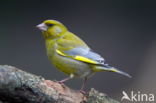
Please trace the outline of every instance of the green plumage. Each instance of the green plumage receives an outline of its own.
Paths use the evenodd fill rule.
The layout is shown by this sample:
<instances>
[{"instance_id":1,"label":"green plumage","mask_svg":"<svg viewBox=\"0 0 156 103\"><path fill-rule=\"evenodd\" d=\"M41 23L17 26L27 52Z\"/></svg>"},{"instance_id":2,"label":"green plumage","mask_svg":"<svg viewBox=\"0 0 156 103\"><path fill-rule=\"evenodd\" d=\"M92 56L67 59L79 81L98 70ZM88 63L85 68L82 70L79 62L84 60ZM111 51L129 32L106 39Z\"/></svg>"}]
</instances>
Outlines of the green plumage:
<instances>
[{"instance_id":1,"label":"green plumage","mask_svg":"<svg viewBox=\"0 0 156 103\"><path fill-rule=\"evenodd\" d=\"M42 23L43 24L38 25L38 28L43 31L42 32L45 39L47 52L48 57L51 62L56 68L65 73L69 75L71 75L75 77L87 78L91 76L93 74L100 71L108 71L115 72L129 77L131 76L126 73L121 71L113 67L108 66L104 63L104 59L98 54L92 51L84 41L74 34L68 31L68 29L61 23L57 21L53 20L47 20Z\"/></svg>"}]
</instances>

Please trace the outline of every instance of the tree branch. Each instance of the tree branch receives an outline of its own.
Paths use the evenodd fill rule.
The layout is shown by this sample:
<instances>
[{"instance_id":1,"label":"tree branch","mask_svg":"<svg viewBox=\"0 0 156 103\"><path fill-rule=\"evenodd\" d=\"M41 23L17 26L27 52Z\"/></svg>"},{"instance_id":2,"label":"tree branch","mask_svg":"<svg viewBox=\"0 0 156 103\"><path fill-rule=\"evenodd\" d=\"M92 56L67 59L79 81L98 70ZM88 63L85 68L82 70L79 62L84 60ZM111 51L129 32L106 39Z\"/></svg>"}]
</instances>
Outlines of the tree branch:
<instances>
[{"instance_id":1,"label":"tree branch","mask_svg":"<svg viewBox=\"0 0 156 103\"><path fill-rule=\"evenodd\" d=\"M43 77L28 73L14 67L5 65L0 65L0 103L120 103L116 101L108 97L108 96L93 89L91 89L87 95L84 95L79 92L80 91L70 89L70 88L64 85L62 85L55 81L45 80Z\"/></svg>"}]
</instances>

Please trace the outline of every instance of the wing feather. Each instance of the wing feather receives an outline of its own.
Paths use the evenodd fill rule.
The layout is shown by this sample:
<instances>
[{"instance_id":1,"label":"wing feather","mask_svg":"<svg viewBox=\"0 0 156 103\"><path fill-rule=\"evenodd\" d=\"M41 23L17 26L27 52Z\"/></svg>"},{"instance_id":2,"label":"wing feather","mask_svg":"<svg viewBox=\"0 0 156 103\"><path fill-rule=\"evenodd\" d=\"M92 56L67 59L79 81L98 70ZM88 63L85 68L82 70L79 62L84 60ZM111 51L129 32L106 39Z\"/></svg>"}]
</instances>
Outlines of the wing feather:
<instances>
[{"instance_id":1,"label":"wing feather","mask_svg":"<svg viewBox=\"0 0 156 103\"><path fill-rule=\"evenodd\" d=\"M56 50L56 51L59 55L68 57L76 60L92 64L104 64L104 59L98 54L90 50L89 48L77 47L78 48L74 48L70 50L63 51L63 52L59 50Z\"/></svg>"}]
</instances>

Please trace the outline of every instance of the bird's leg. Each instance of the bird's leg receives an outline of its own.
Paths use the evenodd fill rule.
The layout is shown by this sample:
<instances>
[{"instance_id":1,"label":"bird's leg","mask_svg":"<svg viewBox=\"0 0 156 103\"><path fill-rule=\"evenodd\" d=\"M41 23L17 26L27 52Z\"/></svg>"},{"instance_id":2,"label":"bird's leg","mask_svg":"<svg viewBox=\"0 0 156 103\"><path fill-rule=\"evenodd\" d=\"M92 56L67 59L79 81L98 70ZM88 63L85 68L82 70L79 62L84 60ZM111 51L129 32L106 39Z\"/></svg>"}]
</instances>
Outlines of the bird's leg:
<instances>
[{"instance_id":1,"label":"bird's leg","mask_svg":"<svg viewBox=\"0 0 156 103\"><path fill-rule=\"evenodd\" d=\"M86 76L83 81L83 83L80 90L81 93L85 94L85 91L84 91L88 78Z\"/></svg>"},{"instance_id":2,"label":"bird's leg","mask_svg":"<svg viewBox=\"0 0 156 103\"><path fill-rule=\"evenodd\" d=\"M67 81L73 78L74 76L72 73L70 76L64 79L59 81L60 84L62 84Z\"/></svg>"},{"instance_id":3,"label":"bird's leg","mask_svg":"<svg viewBox=\"0 0 156 103\"><path fill-rule=\"evenodd\" d=\"M71 79L72 78L68 77L64 79L59 81L60 84L62 84L66 81L67 81Z\"/></svg>"}]
</instances>

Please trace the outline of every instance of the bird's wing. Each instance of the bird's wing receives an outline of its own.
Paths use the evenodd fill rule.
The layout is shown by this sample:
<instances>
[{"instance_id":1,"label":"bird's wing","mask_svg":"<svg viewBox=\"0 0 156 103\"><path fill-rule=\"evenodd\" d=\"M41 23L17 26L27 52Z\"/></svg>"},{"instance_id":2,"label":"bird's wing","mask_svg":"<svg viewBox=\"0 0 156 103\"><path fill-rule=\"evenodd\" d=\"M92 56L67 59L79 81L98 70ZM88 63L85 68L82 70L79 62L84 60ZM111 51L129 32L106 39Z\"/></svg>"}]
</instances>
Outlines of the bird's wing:
<instances>
[{"instance_id":1,"label":"bird's wing","mask_svg":"<svg viewBox=\"0 0 156 103\"><path fill-rule=\"evenodd\" d=\"M104 64L104 59L98 54L92 51L88 48L81 47L77 47L75 48L74 48L70 50L66 50L62 51L58 49L56 51L59 55L74 59L80 61L92 64Z\"/></svg>"},{"instance_id":2,"label":"bird's wing","mask_svg":"<svg viewBox=\"0 0 156 103\"><path fill-rule=\"evenodd\" d=\"M73 59L84 62L94 64L104 64L104 59L98 54L90 50L90 49L86 43L78 37L72 33L68 32L64 35L64 36L57 41L57 47L56 51L59 55L67 57Z\"/></svg>"}]
</instances>

